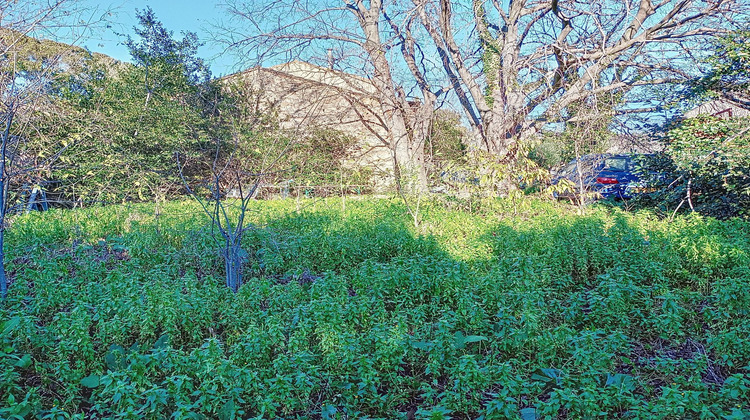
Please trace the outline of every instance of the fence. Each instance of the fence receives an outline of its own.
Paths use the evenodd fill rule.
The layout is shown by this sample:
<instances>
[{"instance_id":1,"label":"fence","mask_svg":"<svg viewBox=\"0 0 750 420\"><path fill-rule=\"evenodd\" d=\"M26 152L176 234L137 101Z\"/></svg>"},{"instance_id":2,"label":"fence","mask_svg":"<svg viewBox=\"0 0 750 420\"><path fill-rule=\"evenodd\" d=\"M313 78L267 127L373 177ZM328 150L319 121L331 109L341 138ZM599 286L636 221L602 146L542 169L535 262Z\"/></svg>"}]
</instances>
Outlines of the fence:
<instances>
[{"instance_id":1,"label":"fence","mask_svg":"<svg viewBox=\"0 0 750 420\"><path fill-rule=\"evenodd\" d=\"M270 185L260 185L255 192L255 198L261 199L282 198L288 198L292 197L297 198L322 198L334 196L371 194L373 190L372 186L366 185L299 185L284 182L286 183ZM240 198L239 190L234 189L227 192L227 198Z\"/></svg>"},{"instance_id":2,"label":"fence","mask_svg":"<svg viewBox=\"0 0 750 420\"><path fill-rule=\"evenodd\" d=\"M298 185L291 183L283 183L279 184L268 184L259 186L255 193L253 198L263 200L281 198L317 198L336 197L352 195L364 195L373 193L373 187L369 185ZM34 210L46 210L50 207L66 208L85 207L93 205L124 204L123 201L79 200L71 200L52 192L46 192L39 188L23 192L17 199L17 203L9 208L9 213L28 212ZM239 190L233 189L226 194L226 198L233 199L240 198ZM124 202L132 202L131 199Z\"/></svg>"}]
</instances>

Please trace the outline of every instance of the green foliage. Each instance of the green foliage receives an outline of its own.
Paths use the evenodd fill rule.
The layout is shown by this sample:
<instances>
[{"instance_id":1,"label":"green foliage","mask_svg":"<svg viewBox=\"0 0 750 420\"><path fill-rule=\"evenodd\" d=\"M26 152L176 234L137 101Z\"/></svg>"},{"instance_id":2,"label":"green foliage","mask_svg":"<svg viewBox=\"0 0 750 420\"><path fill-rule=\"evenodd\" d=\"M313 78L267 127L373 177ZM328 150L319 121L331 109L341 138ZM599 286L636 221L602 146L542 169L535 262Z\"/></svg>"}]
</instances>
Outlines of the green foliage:
<instances>
[{"instance_id":1,"label":"green foliage","mask_svg":"<svg viewBox=\"0 0 750 420\"><path fill-rule=\"evenodd\" d=\"M622 103L622 94L596 95L572 104L566 109L567 117L572 120L565 123L562 132L545 132L540 136L529 143L529 158L541 166L547 169L566 164L577 158L588 154L603 153L609 148L612 141L617 134L610 129L613 121L613 110Z\"/></svg>"},{"instance_id":2,"label":"green foliage","mask_svg":"<svg viewBox=\"0 0 750 420\"><path fill-rule=\"evenodd\" d=\"M668 223L649 214L599 207L582 217L546 202L529 201L515 213L509 200L487 200L480 213L470 214L425 202L421 227L416 231L396 200L351 200L343 210L339 199L304 201L297 212L295 200L258 202L248 217L260 228L249 232L242 247L253 255L246 268L247 282L235 295L224 286L222 265L204 216L189 202L166 203L158 220L148 204L32 214L16 218L8 234L8 269L13 283L0 314L0 415L4 418L474 418L742 418L750 405L750 295L746 286L750 273L750 224L741 220L720 221L691 214Z\"/></svg>"},{"instance_id":3,"label":"green foliage","mask_svg":"<svg viewBox=\"0 0 750 420\"><path fill-rule=\"evenodd\" d=\"M665 153L666 160L658 156L651 158L651 162L646 162L646 167L659 178L653 181L665 188L652 195L664 206L675 208L682 202L684 210L689 210L689 204L697 211L707 215L723 218L749 215L750 203L750 132L749 128L750 119L745 118L722 119L709 116L702 116L685 120L668 132L668 143Z\"/></svg>"},{"instance_id":4,"label":"green foliage","mask_svg":"<svg viewBox=\"0 0 750 420\"><path fill-rule=\"evenodd\" d=\"M585 131L593 127L570 126L563 133L545 133L533 142L529 152L529 158L542 167L548 169L563 166L572 161L578 156L584 156L590 154L605 153L614 134L605 125L593 130L594 134L588 135Z\"/></svg>"},{"instance_id":5,"label":"green foliage","mask_svg":"<svg viewBox=\"0 0 750 420\"><path fill-rule=\"evenodd\" d=\"M128 38L126 42L134 61L134 65L121 64L112 68L111 63L98 57L88 58L85 70L74 75L58 88L77 118L72 120L61 142L68 148L54 174L59 182L56 192L69 200L100 201L142 200L172 196L184 190L178 176L176 153L185 154L199 160L196 155L204 155L213 138L223 136L212 124L220 94L203 61L196 56L198 42L194 34L188 32L182 40L176 40L156 18L152 9L137 13L140 26L135 28L138 40Z\"/></svg>"},{"instance_id":6,"label":"green foliage","mask_svg":"<svg viewBox=\"0 0 750 420\"><path fill-rule=\"evenodd\" d=\"M240 82L212 81L206 64L197 55L198 41L194 33L186 33L182 39L177 39L159 22L150 8L138 14L139 26L135 28L136 40L128 37L126 42L135 63L111 67L109 62L95 56L85 60L85 69L58 83L56 88L72 116L58 138L67 150L54 170L55 192L67 201L96 202L162 200L180 195L185 191L180 170L193 188L200 188L211 176L213 169L226 165L243 173L267 173L263 183L272 184L294 181L289 185L369 185L369 172L348 160L356 144L356 140L335 130L313 130L292 139L277 129L273 112L260 112L253 100L258 95Z\"/></svg>"},{"instance_id":7,"label":"green foliage","mask_svg":"<svg viewBox=\"0 0 750 420\"><path fill-rule=\"evenodd\" d=\"M3 205L12 209L15 204L22 204L33 186L45 186L51 177L50 167L58 162L58 156L64 148L57 140L64 132L63 128L73 120L61 100L59 93L54 87L81 69L83 63L90 54L81 48L48 40L38 40L3 26L0 30L0 38L4 54L0 64L0 84L1 88L0 115L4 125L10 122L8 129L9 141L7 145L4 178L8 196Z\"/></svg>"},{"instance_id":8,"label":"green foliage","mask_svg":"<svg viewBox=\"0 0 750 420\"><path fill-rule=\"evenodd\" d=\"M137 13L138 23L134 35L124 41L132 56L133 64L119 63L109 58L76 50L57 69L44 73L49 80L33 112L18 119L16 124L25 130L14 134L30 137L24 144L23 163L34 162L35 171L18 171L23 175L14 179L13 191L29 189L29 185L42 184L52 199L68 205L149 200L161 201L184 194L185 190L180 170L194 189L211 177L213 167L221 167L231 161L230 170L240 166L243 173L268 173L263 182L268 184L287 183L290 187L316 185L362 185L357 191L368 191L371 171L350 160L358 140L335 130L313 130L292 138L278 130L274 112L260 109L254 101L258 94L242 84L211 79L207 65L196 55L200 43L195 34L188 32L179 40L161 24L151 8ZM23 60L25 72L37 71L66 45L23 38L19 46L24 54L40 58ZM24 198L16 193L10 201Z\"/></svg>"},{"instance_id":9,"label":"green foliage","mask_svg":"<svg viewBox=\"0 0 750 420\"><path fill-rule=\"evenodd\" d=\"M465 191L475 196L492 197L503 195L516 195L522 190L535 188L547 181L549 177L549 171L541 167L529 157L529 153L521 143L508 156L498 158L497 154L476 150L468 154L461 160L447 165L443 180L452 190Z\"/></svg>"},{"instance_id":10,"label":"green foliage","mask_svg":"<svg viewBox=\"0 0 750 420\"><path fill-rule=\"evenodd\" d=\"M458 162L463 161L466 156L467 150L467 138L468 134L465 129L461 124L459 115L451 111L437 110L432 125L430 132L430 136L426 139L425 152L430 158L433 168L433 173L437 175L452 162Z\"/></svg>"},{"instance_id":11,"label":"green foliage","mask_svg":"<svg viewBox=\"0 0 750 420\"><path fill-rule=\"evenodd\" d=\"M144 84L149 91L158 88L176 88L179 92L185 87L181 85L197 86L210 80L210 73L204 61L197 57L197 49L201 44L194 32L185 32L182 40L173 39L173 34L164 27L151 8L147 6L145 10L135 13L140 25L134 29L139 39L135 40L128 36L125 43L137 67L144 69L152 74L144 75Z\"/></svg>"},{"instance_id":12,"label":"green foliage","mask_svg":"<svg viewBox=\"0 0 750 420\"><path fill-rule=\"evenodd\" d=\"M716 41L716 52L707 60L711 68L708 74L695 82L692 87L692 94L702 95L708 93L738 93L747 95L750 88L750 29L732 32Z\"/></svg>"},{"instance_id":13,"label":"green foliage","mask_svg":"<svg viewBox=\"0 0 750 420\"><path fill-rule=\"evenodd\" d=\"M260 168L275 160L275 170L265 178L265 182L272 184L280 184L291 181L288 187L293 188L298 186L331 185L369 185L370 170L348 160L356 144L356 139L336 130L326 129L318 129L291 139L275 130L248 131L251 135L246 135L241 142L237 154L251 166Z\"/></svg>"}]
</instances>

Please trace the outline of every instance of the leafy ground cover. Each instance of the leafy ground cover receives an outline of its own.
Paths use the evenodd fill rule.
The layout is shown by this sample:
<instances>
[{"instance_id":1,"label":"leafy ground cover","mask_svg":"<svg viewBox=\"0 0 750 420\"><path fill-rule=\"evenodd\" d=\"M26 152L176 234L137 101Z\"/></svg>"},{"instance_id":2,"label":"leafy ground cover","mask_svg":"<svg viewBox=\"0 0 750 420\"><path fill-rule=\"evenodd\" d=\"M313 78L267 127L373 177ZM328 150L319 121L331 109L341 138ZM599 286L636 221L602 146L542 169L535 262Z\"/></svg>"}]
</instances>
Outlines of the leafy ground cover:
<instances>
[{"instance_id":1,"label":"leafy ground cover","mask_svg":"<svg viewBox=\"0 0 750 420\"><path fill-rule=\"evenodd\" d=\"M162 207L158 218L148 204L32 214L15 219L8 231L8 260L12 286L8 300L0 307L0 411L1 418L467 418L696 418L743 419L750 415L750 222L688 216L668 222L650 215L599 207L585 215L541 201L488 203L472 214L434 203L424 206L422 226L415 230L404 208L393 200L331 200L315 202L258 201L251 217L259 228L245 238L248 257L244 285L236 296L224 286L223 267L209 227L192 202L174 202Z\"/></svg>"}]
</instances>

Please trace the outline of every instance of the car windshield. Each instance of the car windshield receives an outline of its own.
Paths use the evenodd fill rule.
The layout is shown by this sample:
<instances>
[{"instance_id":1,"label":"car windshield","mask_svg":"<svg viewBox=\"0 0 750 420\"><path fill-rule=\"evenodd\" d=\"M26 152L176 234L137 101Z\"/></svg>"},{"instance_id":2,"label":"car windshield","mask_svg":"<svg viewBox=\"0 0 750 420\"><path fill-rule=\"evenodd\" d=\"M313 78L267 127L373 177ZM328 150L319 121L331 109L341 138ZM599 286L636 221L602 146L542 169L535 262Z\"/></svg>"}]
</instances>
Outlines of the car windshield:
<instances>
[{"instance_id":1,"label":"car windshield","mask_svg":"<svg viewBox=\"0 0 750 420\"><path fill-rule=\"evenodd\" d=\"M602 155L586 155L569 163L565 168L558 172L558 176L570 179L577 178L579 169L581 173L584 177L589 177L600 171L604 162Z\"/></svg>"},{"instance_id":2,"label":"car windshield","mask_svg":"<svg viewBox=\"0 0 750 420\"><path fill-rule=\"evenodd\" d=\"M576 170L577 164L576 162L573 162L569 164L561 171L562 176L567 176L575 174Z\"/></svg>"},{"instance_id":3,"label":"car windshield","mask_svg":"<svg viewBox=\"0 0 750 420\"><path fill-rule=\"evenodd\" d=\"M606 159L605 164L605 170L618 171L624 171L628 170L628 159L620 157L615 157Z\"/></svg>"}]
</instances>

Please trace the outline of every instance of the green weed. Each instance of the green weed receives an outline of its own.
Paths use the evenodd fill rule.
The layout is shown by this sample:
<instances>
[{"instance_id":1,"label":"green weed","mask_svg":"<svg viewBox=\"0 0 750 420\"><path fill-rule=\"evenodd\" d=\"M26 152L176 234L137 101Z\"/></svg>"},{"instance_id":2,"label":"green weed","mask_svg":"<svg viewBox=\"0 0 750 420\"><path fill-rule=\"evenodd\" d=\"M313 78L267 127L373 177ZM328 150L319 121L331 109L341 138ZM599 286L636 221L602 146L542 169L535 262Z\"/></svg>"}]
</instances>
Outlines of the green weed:
<instances>
[{"instance_id":1,"label":"green weed","mask_svg":"<svg viewBox=\"0 0 750 420\"><path fill-rule=\"evenodd\" d=\"M585 217L541 201L483 203L479 212L467 213L435 203L424 203L423 222L415 229L400 203L386 199L351 200L343 210L339 199L316 201L267 201L254 203L251 220L258 228L247 235L244 247L249 253L244 285L236 295L224 287L222 262L209 224L192 202L174 202L163 205L157 218L149 205L116 206L25 215L13 220L8 233L8 271L13 282L8 300L0 308L0 418L480 418L746 418L750 413L750 224L740 220L721 221L692 215L667 222L647 213L628 213L612 208L593 208Z\"/></svg>"}]
</instances>

